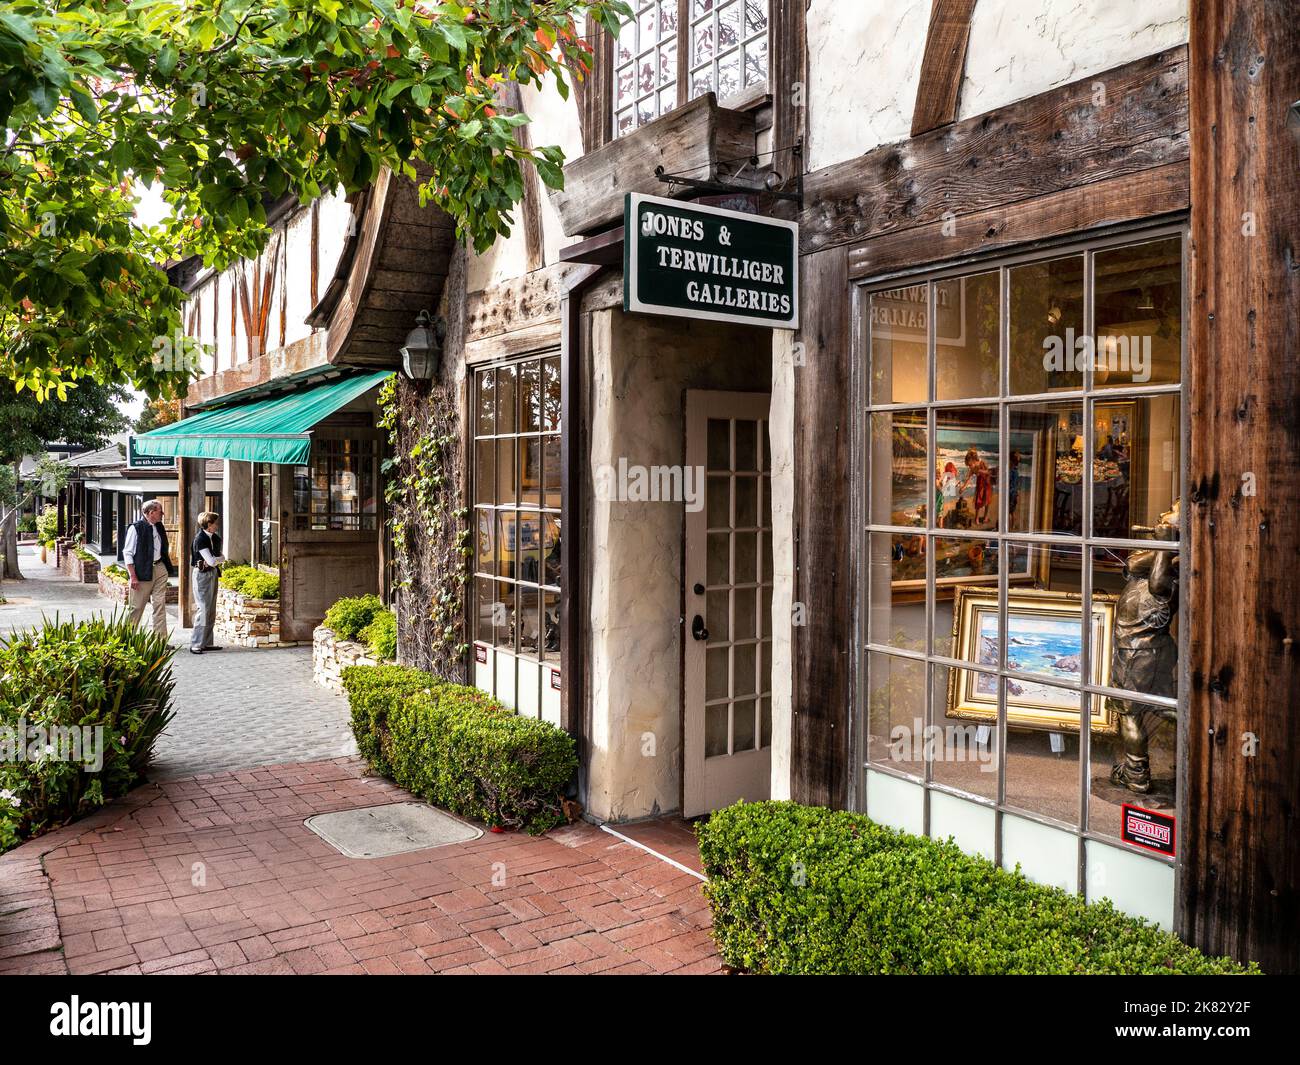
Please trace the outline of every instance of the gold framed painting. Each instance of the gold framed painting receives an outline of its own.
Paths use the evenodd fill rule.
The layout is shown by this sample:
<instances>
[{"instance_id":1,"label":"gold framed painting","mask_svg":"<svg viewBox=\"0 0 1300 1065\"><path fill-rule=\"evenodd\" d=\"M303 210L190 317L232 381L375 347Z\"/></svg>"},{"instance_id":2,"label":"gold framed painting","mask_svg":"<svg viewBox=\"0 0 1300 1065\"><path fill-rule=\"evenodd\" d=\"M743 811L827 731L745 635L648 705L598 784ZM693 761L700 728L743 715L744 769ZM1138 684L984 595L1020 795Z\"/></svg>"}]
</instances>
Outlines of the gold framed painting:
<instances>
[{"instance_id":1,"label":"gold framed painting","mask_svg":"<svg viewBox=\"0 0 1300 1065\"><path fill-rule=\"evenodd\" d=\"M1007 679L1007 727L1062 732L1079 731L1080 703L1077 691L1061 685L1078 684L1081 665L1083 632L1080 595L1073 593L1012 588L1008 594L1006 639L1008 670L1043 678L1041 682L1021 677ZM996 671L998 664L998 603L996 590L957 588L954 600L952 658ZM995 672L983 673L970 668L950 670L947 717L993 723L997 720L998 678ZM1109 686L1114 623L1115 597L1093 595L1089 628L1090 640L1090 684ZM1114 734L1118 722L1103 696L1093 695L1090 708L1090 728L1093 733Z\"/></svg>"}]
</instances>

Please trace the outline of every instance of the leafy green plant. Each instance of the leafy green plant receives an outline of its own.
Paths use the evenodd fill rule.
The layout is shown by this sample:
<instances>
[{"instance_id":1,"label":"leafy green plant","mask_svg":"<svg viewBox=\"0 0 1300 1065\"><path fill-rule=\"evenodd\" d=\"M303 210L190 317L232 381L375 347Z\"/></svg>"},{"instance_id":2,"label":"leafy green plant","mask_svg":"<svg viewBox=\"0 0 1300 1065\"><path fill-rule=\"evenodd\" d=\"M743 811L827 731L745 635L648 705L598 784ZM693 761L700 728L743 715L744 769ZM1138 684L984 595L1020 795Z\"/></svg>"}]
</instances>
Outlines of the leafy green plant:
<instances>
[{"instance_id":1,"label":"leafy green plant","mask_svg":"<svg viewBox=\"0 0 1300 1065\"><path fill-rule=\"evenodd\" d=\"M31 514L25 514L20 519L18 523L18 532L25 534L31 534L35 533L37 528L36 521L36 516Z\"/></svg>"},{"instance_id":2,"label":"leafy green plant","mask_svg":"<svg viewBox=\"0 0 1300 1065\"><path fill-rule=\"evenodd\" d=\"M424 5L361 0L282 3L262 0L151 0L92 4L6 3L0 13L0 127L6 134L0 162L0 374L43 397L65 398L74 378L132 382L152 398L184 390L184 378L169 361L149 357L152 341L182 332L181 293L154 264L196 256L217 269L266 249L267 205L289 195L306 205L328 189L365 189L383 169L421 182L421 197L440 206L481 253L511 231L513 209L523 198L527 165L551 188L563 184L563 151L517 135L529 118L501 101L506 83L554 88L567 99L569 83L590 73L593 52L583 28L590 19L613 35L631 11L623 0L502 0ZM159 224L144 224L135 212L138 185L158 189L168 209Z\"/></svg>"},{"instance_id":3,"label":"leafy green plant","mask_svg":"<svg viewBox=\"0 0 1300 1065\"><path fill-rule=\"evenodd\" d=\"M101 572L111 580L120 584L125 584L129 583L129 572L120 564L112 563Z\"/></svg>"},{"instance_id":4,"label":"leafy green plant","mask_svg":"<svg viewBox=\"0 0 1300 1065\"><path fill-rule=\"evenodd\" d=\"M342 671L358 747L372 769L432 803L493 826L516 827L537 834L565 821L561 803L565 788L578 767L573 737L549 723L516 715L480 690L440 681L421 671L402 666L354 667Z\"/></svg>"},{"instance_id":5,"label":"leafy green plant","mask_svg":"<svg viewBox=\"0 0 1300 1065\"><path fill-rule=\"evenodd\" d=\"M100 561L97 555L81 546L74 548L74 554L80 559L85 562L96 562Z\"/></svg>"},{"instance_id":6,"label":"leafy green plant","mask_svg":"<svg viewBox=\"0 0 1300 1065\"><path fill-rule=\"evenodd\" d=\"M114 616L78 623L47 618L40 627L15 632L0 640L0 754L0 842L0 849L52 829L125 793L141 779L151 761L155 742L172 718L172 649L166 636L138 629L124 612ZM56 757L75 729L81 746L82 760ZM91 751L97 751L100 765L89 764Z\"/></svg>"},{"instance_id":7,"label":"leafy green plant","mask_svg":"<svg viewBox=\"0 0 1300 1065\"><path fill-rule=\"evenodd\" d=\"M1229 959L1208 957L1147 922L1120 913L1107 901L1089 904L1074 895L1038 884L963 852L954 844L905 834L880 825L859 814L782 802L739 803L714 814L697 829L713 918L713 933L725 962L737 968L769 974L1204 974L1258 972Z\"/></svg>"},{"instance_id":8,"label":"leafy green plant","mask_svg":"<svg viewBox=\"0 0 1300 1065\"><path fill-rule=\"evenodd\" d=\"M58 516L57 507L52 504L47 504L36 518L36 531L38 540L42 545L51 546L57 538L57 528Z\"/></svg>"},{"instance_id":9,"label":"leafy green plant","mask_svg":"<svg viewBox=\"0 0 1300 1065\"><path fill-rule=\"evenodd\" d=\"M219 582L222 587L250 598L265 599L278 599L280 591L280 578L278 573L270 573L248 565L226 565L222 570Z\"/></svg>"},{"instance_id":10,"label":"leafy green plant","mask_svg":"<svg viewBox=\"0 0 1300 1065\"><path fill-rule=\"evenodd\" d=\"M337 600L327 611L322 624L333 632L337 638L345 640L356 640L379 613L385 609L383 602L376 594L356 597L348 597Z\"/></svg>"},{"instance_id":11,"label":"leafy green plant","mask_svg":"<svg viewBox=\"0 0 1300 1065\"><path fill-rule=\"evenodd\" d=\"M359 634L360 638L367 646L373 657L386 661L391 661L396 658L397 642L397 619L395 613L390 610L382 610L374 615L373 619Z\"/></svg>"}]
</instances>

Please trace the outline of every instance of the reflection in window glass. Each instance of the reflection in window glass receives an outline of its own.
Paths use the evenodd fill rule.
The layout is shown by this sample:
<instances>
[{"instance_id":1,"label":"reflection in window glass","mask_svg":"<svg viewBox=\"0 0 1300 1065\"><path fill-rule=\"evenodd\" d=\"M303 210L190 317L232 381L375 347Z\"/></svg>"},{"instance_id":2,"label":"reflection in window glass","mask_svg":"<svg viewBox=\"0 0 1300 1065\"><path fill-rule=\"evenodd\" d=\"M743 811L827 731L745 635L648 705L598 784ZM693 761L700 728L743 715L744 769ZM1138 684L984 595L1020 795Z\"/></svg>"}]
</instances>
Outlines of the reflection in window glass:
<instances>
[{"instance_id":1,"label":"reflection in window glass","mask_svg":"<svg viewBox=\"0 0 1300 1065\"><path fill-rule=\"evenodd\" d=\"M1177 718L1180 707L1178 557L1185 476L1179 372L1182 341L1181 239L1175 236L1043 257L866 293L863 438L866 535L862 568L864 761L873 771L902 774L977 801L1125 843L1120 833L1120 808L1129 802L1173 816L1176 806ZM923 743L905 743L922 716L930 727ZM1027 399L1070 389L1082 396ZM1089 321L1097 323L1097 344L1083 335ZM1065 882L1076 882L1077 853ZM1124 336L1133 359L1123 365Z\"/></svg>"}]
</instances>

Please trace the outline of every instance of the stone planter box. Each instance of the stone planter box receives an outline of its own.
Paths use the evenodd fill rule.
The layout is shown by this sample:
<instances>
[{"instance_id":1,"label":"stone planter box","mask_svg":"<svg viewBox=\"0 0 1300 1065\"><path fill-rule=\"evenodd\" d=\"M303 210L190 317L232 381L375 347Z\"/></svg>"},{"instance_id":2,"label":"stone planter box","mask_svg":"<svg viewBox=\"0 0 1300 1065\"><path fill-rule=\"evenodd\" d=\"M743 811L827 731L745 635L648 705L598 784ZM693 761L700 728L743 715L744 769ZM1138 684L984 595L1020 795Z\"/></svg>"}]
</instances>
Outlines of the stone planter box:
<instances>
[{"instance_id":1,"label":"stone planter box","mask_svg":"<svg viewBox=\"0 0 1300 1065\"><path fill-rule=\"evenodd\" d=\"M129 602L129 585L124 582L119 582L112 579L102 569L97 572L96 581L99 595L126 606ZM178 602L179 591L177 586L169 584L166 596L166 604L175 606Z\"/></svg>"},{"instance_id":2,"label":"stone planter box","mask_svg":"<svg viewBox=\"0 0 1300 1065\"><path fill-rule=\"evenodd\" d=\"M338 694L343 694L341 674L343 669L349 666L360 665L370 666L387 664L384 660L373 657L365 644L355 641L339 639L333 631L323 626L318 626L313 633L313 678L316 683Z\"/></svg>"},{"instance_id":3,"label":"stone planter box","mask_svg":"<svg viewBox=\"0 0 1300 1065\"><path fill-rule=\"evenodd\" d=\"M281 642L280 637L280 604L278 599L263 599L246 596L218 585L214 637L218 644L254 648L280 646L297 646L293 641Z\"/></svg>"}]
</instances>

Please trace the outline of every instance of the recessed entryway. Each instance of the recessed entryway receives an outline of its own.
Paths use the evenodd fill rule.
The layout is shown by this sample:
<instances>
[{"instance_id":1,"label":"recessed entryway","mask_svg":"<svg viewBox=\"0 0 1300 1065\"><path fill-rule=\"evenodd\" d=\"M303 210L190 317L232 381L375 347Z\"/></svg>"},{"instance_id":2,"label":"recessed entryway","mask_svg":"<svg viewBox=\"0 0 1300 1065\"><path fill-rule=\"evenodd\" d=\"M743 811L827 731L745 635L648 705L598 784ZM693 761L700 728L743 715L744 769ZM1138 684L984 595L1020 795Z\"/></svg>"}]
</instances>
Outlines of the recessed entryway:
<instances>
[{"instance_id":1,"label":"recessed entryway","mask_svg":"<svg viewBox=\"0 0 1300 1065\"><path fill-rule=\"evenodd\" d=\"M483 835L481 830L439 809L418 802L404 802L313 816L304 822L307 827L346 856L354 858L377 858L444 846L476 839Z\"/></svg>"}]
</instances>

